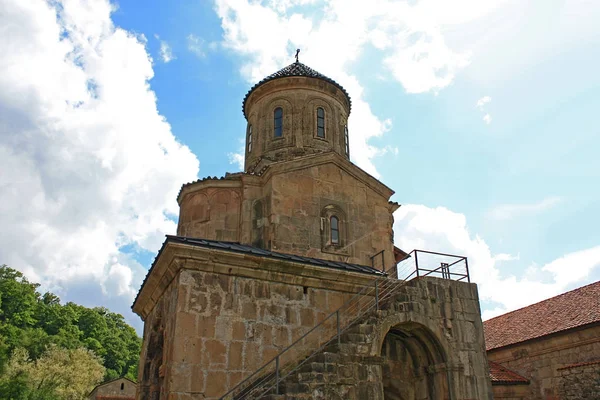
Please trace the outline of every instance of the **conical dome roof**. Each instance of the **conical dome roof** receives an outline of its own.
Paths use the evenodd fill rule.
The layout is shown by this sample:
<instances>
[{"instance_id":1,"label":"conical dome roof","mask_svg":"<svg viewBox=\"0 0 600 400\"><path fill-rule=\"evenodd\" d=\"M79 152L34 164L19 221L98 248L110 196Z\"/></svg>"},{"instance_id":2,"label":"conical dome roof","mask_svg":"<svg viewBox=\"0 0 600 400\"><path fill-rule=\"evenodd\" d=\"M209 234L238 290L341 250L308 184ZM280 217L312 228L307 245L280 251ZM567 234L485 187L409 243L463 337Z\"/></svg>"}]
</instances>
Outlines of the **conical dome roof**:
<instances>
[{"instance_id":1,"label":"conical dome roof","mask_svg":"<svg viewBox=\"0 0 600 400\"><path fill-rule=\"evenodd\" d=\"M268 82L280 78L299 76L297 77L308 77L320 79L330 83L339 88L344 94L348 100L349 106L351 109L351 100L348 93L339 83L298 61L297 61L266 77L253 86L248 92L244 98L243 103L243 109L242 109L244 116L246 115L245 111L247 99L254 90L260 86Z\"/></svg>"}]
</instances>

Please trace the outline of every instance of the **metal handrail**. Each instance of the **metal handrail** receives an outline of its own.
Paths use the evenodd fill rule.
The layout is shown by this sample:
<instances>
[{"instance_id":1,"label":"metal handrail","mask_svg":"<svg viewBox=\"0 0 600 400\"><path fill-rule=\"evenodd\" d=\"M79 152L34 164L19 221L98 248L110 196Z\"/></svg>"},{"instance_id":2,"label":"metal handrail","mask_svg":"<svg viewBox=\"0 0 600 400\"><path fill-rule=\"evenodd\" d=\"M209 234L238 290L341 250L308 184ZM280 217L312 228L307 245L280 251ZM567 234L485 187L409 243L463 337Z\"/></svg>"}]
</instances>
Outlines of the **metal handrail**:
<instances>
[{"instance_id":1,"label":"metal handrail","mask_svg":"<svg viewBox=\"0 0 600 400\"><path fill-rule=\"evenodd\" d=\"M258 399L267 394L274 389L276 394L279 394L279 386L284 380L329 345L334 343L341 344L341 335L374 308L378 310L381 303L387 300L413 276L420 277L417 256L417 252L421 252L443 256L458 257L448 254L428 252L414 249L407 257L389 270L382 273L372 282L364 287L338 308L280 352L273 358L236 385L223 395L220 400L230 397L237 400L248 399ZM281 368L281 361L283 357L312 333L323 327L329 322L333 323L335 317L335 335L329 337L321 343L317 340L317 344L303 360L298 363L289 363ZM411 258L414 253L416 269L402 279L398 276L402 271L398 268ZM343 323L344 311L349 314L353 307L352 315L348 315L347 323ZM438 271L440 267L421 276L425 276ZM367 299L366 304L360 304L363 299ZM461 262L466 257L459 257ZM261 378L260 373L266 373ZM275 371L269 370L271 366Z\"/></svg>"}]
</instances>

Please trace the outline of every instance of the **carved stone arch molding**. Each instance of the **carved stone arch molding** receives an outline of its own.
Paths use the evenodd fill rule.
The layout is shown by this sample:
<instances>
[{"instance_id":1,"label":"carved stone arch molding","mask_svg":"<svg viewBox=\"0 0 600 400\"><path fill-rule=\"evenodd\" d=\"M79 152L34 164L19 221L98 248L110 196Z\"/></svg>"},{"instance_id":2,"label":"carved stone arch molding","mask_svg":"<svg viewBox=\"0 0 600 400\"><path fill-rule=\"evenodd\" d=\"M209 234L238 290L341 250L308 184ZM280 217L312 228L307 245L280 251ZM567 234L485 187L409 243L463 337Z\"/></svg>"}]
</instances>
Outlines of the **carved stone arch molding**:
<instances>
[{"instance_id":1,"label":"carved stone arch molding","mask_svg":"<svg viewBox=\"0 0 600 400\"><path fill-rule=\"evenodd\" d=\"M214 239L228 241L238 241L240 229L239 225L240 217L241 200L240 195L235 189L230 189L225 188L214 191L209 197L211 226L215 236Z\"/></svg>"},{"instance_id":2,"label":"carved stone arch molding","mask_svg":"<svg viewBox=\"0 0 600 400\"><path fill-rule=\"evenodd\" d=\"M325 143L327 148L333 148L336 140L339 135L336 122L337 117L334 107L326 100L320 97L314 96L310 96L304 103L302 114L303 126L303 141L305 146L316 147L322 147ZM317 130L317 108L322 107L325 112L325 138L318 138L316 134Z\"/></svg>"},{"instance_id":3,"label":"carved stone arch molding","mask_svg":"<svg viewBox=\"0 0 600 400\"><path fill-rule=\"evenodd\" d=\"M329 204L321 209L320 230L322 249L323 252L338 254L346 256L350 254L348 241L350 236L348 218L346 213L341 206L334 204ZM338 217L339 243L333 243L331 236L331 217Z\"/></svg>"},{"instance_id":4,"label":"carved stone arch molding","mask_svg":"<svg viewBox=\"0 0 600 400\"><path fill-rule=\"evenodd\" d=\"M284 147L293 146L296 142L295 138L294 119L294 107L291 101L285 97L276 97L268 102L264 107L263 110L265 126L265 132L260 142L265 144L264 149L267 150L275 150ZM276 138L274 136L274 112L277 107L281 107L283 111L283 132L282 137Z\"/></svg>"},{"instance_id":5,"label":"carved stone arch molding","mask_svg":"<svg viewBox=\"0 0 600 400\"><path fill-rule=\"evenodd\" d=\"M446 338L436 334L439 327L434 326L432 321L424 316L406 312L397 312L382 319L375 326L371 348L371 355L382 356L385 360L383 371L384 399L407 398L426 398L434 400L455 399L455 389L452 384L452 378L448 358L448 351L452 347Z\"/></svg>"},{"instance_id":6,"label":"carved stone arch molding","mask_svg":"<svg viewBox=\"0 0 600 400\"><path fill-rule=\"evenodd\" d=\"M209 205L208 196L204 193L193 193L195 194L188 195L181 206L182 212L183 210L182 221L184 223L197 222L204 222L209 220Z\"/></svg>"},{"instance_id":7,"label":"carved stone arch molding","mask_svg":"<svg viewBox=\"0 0 600 400\"><path fill-rule=\"evenodd\" d=\"M245 153L248 158L255 157L262 151L261 140L262 136L264 136L264 132L260 132L264 127L264 126L259 119L256 111L254 111L247 117L247 123L245 135ZM248 149L248 141L249 129L250 125L252 128L252 150L249 154Z\"/></svg>"}]
</instances>

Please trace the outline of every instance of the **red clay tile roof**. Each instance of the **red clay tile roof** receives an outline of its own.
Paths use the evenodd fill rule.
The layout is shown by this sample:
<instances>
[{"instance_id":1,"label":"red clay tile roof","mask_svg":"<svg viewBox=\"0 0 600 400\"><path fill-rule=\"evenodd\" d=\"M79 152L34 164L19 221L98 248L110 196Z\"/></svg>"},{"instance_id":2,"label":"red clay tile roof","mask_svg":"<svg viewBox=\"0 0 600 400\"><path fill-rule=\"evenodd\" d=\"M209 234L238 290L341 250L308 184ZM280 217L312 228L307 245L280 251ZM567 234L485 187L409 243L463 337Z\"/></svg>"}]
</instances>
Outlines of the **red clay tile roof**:
<instances>
[{"instance_id":1,"label":"red clay tile roof","mask_svg":"<svg viewBox=\"0 0 600 400\"><path fill-rule=\"evenodd\" d=\"M506 368L501 365L488 360L490 372L490 378L493 384L528 384L529 380L518 374Z\"/></svg>"},{"instance_id":2,"label":"red clay tile roof","mask_svg":"<svg viewBox=\"0 0 600 400\"><path fill-rule=\"evenodd\" d=\"M529 306L491 319L484 322L484 331L487 351L558 332L595 323L600 323L600 281L565 293Z\"/></svg>"},{"instance_id":3,"label":"red clay tile roof","mask_svg":"<svg viewBox=\"0 0 600 400\"><path fill-rule=\"evenodd\" d=\"M556 369L558 370L562 370L579 367L595 365L600 364L600 360L594 360L596 361L583 362L572 364L559 368Z\"/></svg>"}]
</instances>

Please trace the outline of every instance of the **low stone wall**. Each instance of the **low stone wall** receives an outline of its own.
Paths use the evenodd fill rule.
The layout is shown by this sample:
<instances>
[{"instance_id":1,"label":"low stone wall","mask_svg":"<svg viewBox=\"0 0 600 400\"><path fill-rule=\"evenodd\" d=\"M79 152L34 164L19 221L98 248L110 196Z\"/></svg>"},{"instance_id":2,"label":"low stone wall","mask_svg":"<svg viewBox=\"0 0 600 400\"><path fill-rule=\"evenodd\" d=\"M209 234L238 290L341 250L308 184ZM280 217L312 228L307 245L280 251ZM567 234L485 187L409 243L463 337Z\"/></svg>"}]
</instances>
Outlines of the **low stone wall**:
<instances>
[{"instance_id":1,"label":"low stone wall","mask_svg":"<svg viewBox=\"0 0 600 400\"><path fill-rule=\"evenodd\" d=\"M578 364L559 369L558 374L560 378L559 388L560 400L595 399L600 398L600 360L594 362Z\"/></svg>"},{"instance_id":2,"label":"low stone wall","mask_svg":"<svg viewBox=\"0 0 600 400\"><path fill-rule=\"evenodd\" d=\"M561 399L559 391L561 381L561 376L558 369L568 365L600 359L600 326L593 326L587 328L574 330L525 342L517 345L488 351L488 358L525 377L530 379L529 391L527 399L536 400Z\"/></svg>"}]
</instances>

